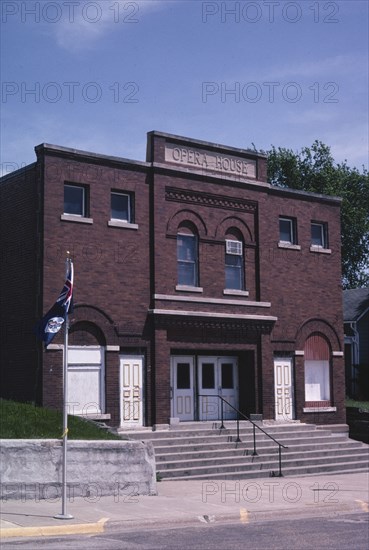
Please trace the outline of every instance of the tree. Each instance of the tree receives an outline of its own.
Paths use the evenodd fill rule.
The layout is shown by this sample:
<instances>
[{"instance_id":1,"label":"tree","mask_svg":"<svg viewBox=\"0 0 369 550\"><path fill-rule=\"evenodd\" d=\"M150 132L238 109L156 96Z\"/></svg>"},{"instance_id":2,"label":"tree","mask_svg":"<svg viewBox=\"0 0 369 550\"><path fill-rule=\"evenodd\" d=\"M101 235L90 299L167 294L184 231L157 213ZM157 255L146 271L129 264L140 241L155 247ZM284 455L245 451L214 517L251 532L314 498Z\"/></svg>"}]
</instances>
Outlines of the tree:
<instances>
[{"instance_id":1,"label":"tree","mask_svg":"<svg viewBox=\"0 0 369 550\"><path fill-rule=\"evenodd\" d=\"M336 164L331 154L330 147L317 140L310 147L303 147L300 152L294 152L290 149L272 147L270 151L265 152L268 156L268 180L271 184L282 187L286 187L323 194L337 196L342 198L341 213L342 273L342 281L344 289L369 286L369 173L363 166L361 173L358 169L347 166L347 161L340 164Z\"/></svg>"}]
</instances>

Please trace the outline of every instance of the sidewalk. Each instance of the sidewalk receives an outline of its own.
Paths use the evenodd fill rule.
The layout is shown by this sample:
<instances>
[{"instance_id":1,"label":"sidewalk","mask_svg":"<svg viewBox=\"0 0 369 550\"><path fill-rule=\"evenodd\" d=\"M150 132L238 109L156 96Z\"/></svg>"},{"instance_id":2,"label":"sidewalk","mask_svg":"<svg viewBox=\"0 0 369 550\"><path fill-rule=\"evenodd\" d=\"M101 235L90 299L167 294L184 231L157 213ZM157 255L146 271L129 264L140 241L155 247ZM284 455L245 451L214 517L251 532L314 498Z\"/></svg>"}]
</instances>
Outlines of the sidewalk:
<instances>
[{"instance_id":1,"label":"sidewalk","mask_svg":"<svg viewBox=\"0 0 369 550\"><path fill-rule=\"evenodd\" d=\"M164 481L157 484L158 496L136 496L127 494L100 498L95 496L74 498L67 502L67 512L75 517L69 520L60 520L52 517L62 511L61 499L52 502L43 500L7 500L1 502L1 517L0 530L2 538L97 533L117 529L150 528L173 524L195 524L201 522L239 521L245 523L266 520L285 519L362 512L369 512L369 473L352 473L352 474L308 476L304 477L262 478L256 480L196 481Z\"/></svg>"}]
</instances>

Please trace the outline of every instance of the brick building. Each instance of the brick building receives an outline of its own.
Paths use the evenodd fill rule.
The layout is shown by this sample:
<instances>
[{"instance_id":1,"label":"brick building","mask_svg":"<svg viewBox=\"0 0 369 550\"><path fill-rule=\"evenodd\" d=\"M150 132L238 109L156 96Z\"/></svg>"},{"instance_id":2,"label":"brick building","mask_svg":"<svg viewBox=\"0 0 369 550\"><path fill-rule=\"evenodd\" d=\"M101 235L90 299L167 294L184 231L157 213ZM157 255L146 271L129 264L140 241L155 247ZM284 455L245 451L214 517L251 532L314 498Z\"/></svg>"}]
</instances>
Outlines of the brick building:
<instances>
[{"instance_id":1,"label":"brick building","mask_svg":"<svg viewBox=\"0 0 369 550\"><path fill-rule=\"evenodd\" d=\"M1 233L3 257L1 280L1 395L61 409L63 337L59 334L45 351L37 340L32 327L53 304L63 283L66 250L71 250L75 268L75 308L71 318L68 378L70 410L76 414L100 415L115 426L166 424L181 421L219 419L222 399L226 418L234 418L236 408L246 414L259 413L266 419L286 420L291 419L328 424L345 422L343 342L340 241L340 199L276 187L267 184L265 156L258 153L152 131L148 134L146 163L44 144L35 147L37 162L1 178Z\"/></svg>"}]
</instances>

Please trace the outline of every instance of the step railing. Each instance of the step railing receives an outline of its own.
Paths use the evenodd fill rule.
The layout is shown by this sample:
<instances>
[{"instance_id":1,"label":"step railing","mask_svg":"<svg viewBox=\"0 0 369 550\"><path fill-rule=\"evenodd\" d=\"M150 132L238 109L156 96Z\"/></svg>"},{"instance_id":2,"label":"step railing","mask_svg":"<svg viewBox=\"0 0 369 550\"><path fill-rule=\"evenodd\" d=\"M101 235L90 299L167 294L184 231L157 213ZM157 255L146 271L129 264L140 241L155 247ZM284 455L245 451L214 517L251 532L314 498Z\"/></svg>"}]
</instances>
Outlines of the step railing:
<instances>
[{"instance_id":1,"label":"step railing","mask_svg":"<svg viewBox=\"0 0 369 550\"><path fill-rule=\"evenodd\" d=\"M241 442L239 424L240 420L240 416L252 424L253 428L253 450L252 455L257 456L258 454L256 448L256 428L260 431L264 433L267 437L274 441L278 445L279 467L279 472L277 477L283 477L282 470L282 448L286 449L289 448L278 441L252 420L250 418L240 411L221 396L219 395L207 395L199 394L198 397L213 397L218 398L221 402L221 424L220 429L226 429L224 425L224 404L228 405L232 409L238 414L236 419L237 425L237 433L236 442Z\"/></svg>"}]
</instances>

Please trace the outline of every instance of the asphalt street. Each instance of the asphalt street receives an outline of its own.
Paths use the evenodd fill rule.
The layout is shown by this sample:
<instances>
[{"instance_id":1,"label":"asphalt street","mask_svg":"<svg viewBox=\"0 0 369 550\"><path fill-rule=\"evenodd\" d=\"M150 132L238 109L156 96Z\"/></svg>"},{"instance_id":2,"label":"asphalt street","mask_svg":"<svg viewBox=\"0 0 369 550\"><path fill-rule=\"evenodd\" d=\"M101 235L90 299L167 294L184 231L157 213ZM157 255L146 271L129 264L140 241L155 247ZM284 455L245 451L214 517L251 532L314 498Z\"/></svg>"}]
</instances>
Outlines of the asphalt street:
<instances>
[{"instance_id":1,"label":"asphalt street","mask_svg":"<svg viewBox=\"0 0 369 550\"><path fill-rule=\"evenodd\" d=\"M282 519L275 521L262 521L248 524L236 523L204 523L198 526L159 528L146 528L118 531L101 535L85 535L65 537L42 538L2 542L1 550L36 550L118 550L265 550L271 548L275 550L367 550L369 546L369 516L365 512L345 515L320 518Z\"/></svg>"}]
</instances>

